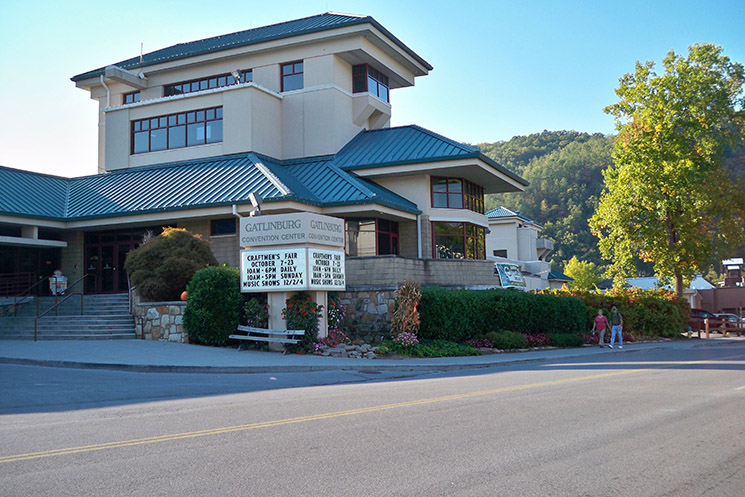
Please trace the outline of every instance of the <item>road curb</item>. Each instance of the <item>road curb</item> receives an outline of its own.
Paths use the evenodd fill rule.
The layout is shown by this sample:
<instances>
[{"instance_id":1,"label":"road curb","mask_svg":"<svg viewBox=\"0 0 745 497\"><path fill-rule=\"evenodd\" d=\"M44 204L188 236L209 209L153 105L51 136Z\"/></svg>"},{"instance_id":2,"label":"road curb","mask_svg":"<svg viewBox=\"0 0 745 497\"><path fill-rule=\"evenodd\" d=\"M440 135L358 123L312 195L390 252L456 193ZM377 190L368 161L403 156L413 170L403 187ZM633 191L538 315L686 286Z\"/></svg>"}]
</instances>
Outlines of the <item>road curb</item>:
<instances>
[{"instance_id":1,"label":"road curb","mask_svg":"<svg viewBox=\"0 0 745 497\"><path fill-rule=\"evenodd\" d=\"M87 362L0 357L1 364L77 369L87 369L147 373L185 373L208 374L242 374L265 373L293 373L327 371L397 371L401 372L422 371L453 371L490 368L532 362L545 362L558 359L564 360L586 357L592 357L597 354L582 354L578 353L559 357L544 356L540 357L522 358L518 357L506 359L499 353L500 361L483 363L443 364L376 364L376 360L370 360L370 364L330 365L281 365L259 366L190 366L168 365L141 365L117 363L107 363ZM665 347L660 346L638 349L615 350L610 353L629 353L659 349Z\"/></svg>"}]
</instances>

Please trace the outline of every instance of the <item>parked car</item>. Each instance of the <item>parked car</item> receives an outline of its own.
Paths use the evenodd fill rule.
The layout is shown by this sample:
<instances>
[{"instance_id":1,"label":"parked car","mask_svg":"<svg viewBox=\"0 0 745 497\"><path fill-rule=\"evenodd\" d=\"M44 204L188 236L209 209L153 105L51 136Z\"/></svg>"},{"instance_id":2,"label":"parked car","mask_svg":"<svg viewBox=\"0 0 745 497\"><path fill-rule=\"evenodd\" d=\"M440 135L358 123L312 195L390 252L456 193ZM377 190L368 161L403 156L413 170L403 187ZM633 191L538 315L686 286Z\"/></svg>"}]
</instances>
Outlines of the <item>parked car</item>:
<instances>
[{"instance_id":1,"label":"parked car","mask_svg":"<svg viewBox=\"0 0 745 497\"><path fill-rule=\"evenodd\" d=\"M688 325L691 330L695 332L705 331L705 319L709 319L709 327L710 331L718 329L725 323L725 319L717 316L705 310L692 308L690 314Z\"/></svg>"},{"instance_id":2,"label":"parked car","mask_svg":"<svg viewBox=\"0 0 745 497\"><path fill-rule=\"evenodd\" d=\"M714 316L720 318L721 318L733 324L742 323L742 318L741 318L735 314L727 313L715 313Z\"/></svg>"}]
</instances>

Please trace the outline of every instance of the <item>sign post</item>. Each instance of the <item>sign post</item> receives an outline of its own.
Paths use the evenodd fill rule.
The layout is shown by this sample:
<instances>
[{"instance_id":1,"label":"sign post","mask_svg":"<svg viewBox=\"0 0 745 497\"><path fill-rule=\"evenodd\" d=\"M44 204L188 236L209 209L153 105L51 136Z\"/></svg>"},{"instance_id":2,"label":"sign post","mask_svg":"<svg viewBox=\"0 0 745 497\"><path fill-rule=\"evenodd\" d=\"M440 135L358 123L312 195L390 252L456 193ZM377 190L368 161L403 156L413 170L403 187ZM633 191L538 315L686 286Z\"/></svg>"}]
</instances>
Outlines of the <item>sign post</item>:
<instances>
[{"instance_id":1,"label":"sign post","mask_svg":"<svg viewBox=\"0 0 745 497\"><path fill-rule=\"evenodd\" d=\"M309 291L314 301L324 307L323 317L319 325L319 337L328 336L326 313L328 306L327 291L344 291L345 284L344 220L336 218L307 212L298 212L289 214L267 215L240 218L240 244L243 249L240 254L241 291L245 293L267 292L269 308L269 329L286 330L286 322L282 319L281 312L288 297L299 291Z\"/></svg>"}]
</instances>

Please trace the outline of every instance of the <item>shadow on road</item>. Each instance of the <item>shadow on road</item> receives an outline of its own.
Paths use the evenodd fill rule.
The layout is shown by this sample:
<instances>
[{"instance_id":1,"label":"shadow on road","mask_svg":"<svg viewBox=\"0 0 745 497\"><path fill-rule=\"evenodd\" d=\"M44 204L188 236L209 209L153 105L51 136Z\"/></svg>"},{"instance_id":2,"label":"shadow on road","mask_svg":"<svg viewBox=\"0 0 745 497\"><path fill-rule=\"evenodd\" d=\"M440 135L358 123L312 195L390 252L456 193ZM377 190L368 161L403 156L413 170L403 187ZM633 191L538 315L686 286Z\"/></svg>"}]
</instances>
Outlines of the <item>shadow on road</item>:
<instances>
[{"instance_id":1,"label":"shadow on road","mask_svg":"<svg viewBox=\"0 0 745 497\"><path fill-rule=\"evenodd\" d=\"M271 390L378 382L399 382L432 378L469 377L516 372L655 370L708 371L745 371L745 342L709 345L704 343L686 347L664 346L634 350L634 345L627 346L626 350L592 354L582 357L533 360L502 365L450 371L439 370L435 367L429 371L392 371L376 370L374 360L369 366L357 371L325 371L297 373L214 374L194 373L146 373L100 370L54 368L34 366L0 365L0 383L3 393L0 397L0 415L61 412L115 406L257 392Z\"/></svg>"}]
</instances>

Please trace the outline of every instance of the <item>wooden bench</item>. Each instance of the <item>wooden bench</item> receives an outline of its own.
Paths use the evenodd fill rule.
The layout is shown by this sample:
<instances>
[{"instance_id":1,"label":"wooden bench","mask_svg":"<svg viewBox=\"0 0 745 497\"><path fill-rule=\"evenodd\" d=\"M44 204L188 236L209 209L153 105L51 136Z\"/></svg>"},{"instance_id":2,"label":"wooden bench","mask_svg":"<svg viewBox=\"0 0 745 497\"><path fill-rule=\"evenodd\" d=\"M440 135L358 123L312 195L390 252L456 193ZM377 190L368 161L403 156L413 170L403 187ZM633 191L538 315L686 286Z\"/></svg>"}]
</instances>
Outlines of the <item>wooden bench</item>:
<instances>
[{"instance_id":1,"label":"wooden bench","mask_svg":"<svg viewBox=\"0 0 745 497\"><path fill-rule=\"evenodd\" d=\"M727 335L727 333L736 333L738 337L745 333L745 328L742 323L734 323L727 320L722 321L718 326L710 326L709 319L704 319L704 326L703 330L707 339L710 333L721 333L723 337ZM698 329L698 337L701 338L701 333L702 329Z\"/></svg>"},{"instance_id":2,"label":"wooden bench","mask_svg":"<svg viewBox=\"0 0 745 497\"><path fill-rule=\"evenodd\" d=\"M301 340L293 337L302 336L305 334L305 330L280 330L266 329L247 326L238 326L237 330L247 333L244 335L233 334L228 338L242 341L248 341L265 342L287 344L296 344ZM241 343L238 350L241 350L242 344Z\"/></svg>"}]
</instances>

